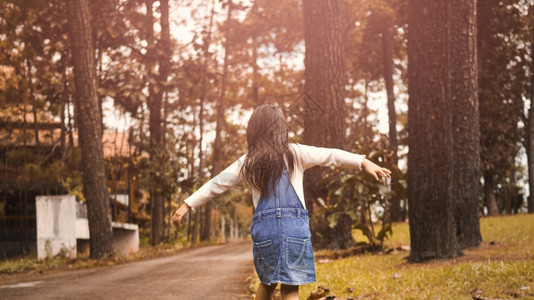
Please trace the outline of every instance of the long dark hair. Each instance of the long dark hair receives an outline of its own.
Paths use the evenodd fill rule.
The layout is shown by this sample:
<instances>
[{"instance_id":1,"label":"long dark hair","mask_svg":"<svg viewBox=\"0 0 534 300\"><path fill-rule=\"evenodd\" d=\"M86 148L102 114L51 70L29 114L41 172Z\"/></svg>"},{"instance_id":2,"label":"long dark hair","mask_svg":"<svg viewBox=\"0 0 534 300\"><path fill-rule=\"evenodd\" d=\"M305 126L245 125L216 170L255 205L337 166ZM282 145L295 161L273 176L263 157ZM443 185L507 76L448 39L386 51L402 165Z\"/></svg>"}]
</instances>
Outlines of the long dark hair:
<instances>
[{"instance_id":1,"label":"long dark hair","mask_svg":"<svg viewBox=\"0 0 534 300\"><path fill-rule=\"evenodd\" d=\"M247 128L247 136L248 152L241 170L241 175L243 179L263 194L270 195L269 188L274 186L280 178L287 161L287 171L291 177L294 169L295 159L294 155L289 146L288 139L288 124L281 110L271 105L261 105L255 109L250 118Z\"/></svg>"}]
</instances>

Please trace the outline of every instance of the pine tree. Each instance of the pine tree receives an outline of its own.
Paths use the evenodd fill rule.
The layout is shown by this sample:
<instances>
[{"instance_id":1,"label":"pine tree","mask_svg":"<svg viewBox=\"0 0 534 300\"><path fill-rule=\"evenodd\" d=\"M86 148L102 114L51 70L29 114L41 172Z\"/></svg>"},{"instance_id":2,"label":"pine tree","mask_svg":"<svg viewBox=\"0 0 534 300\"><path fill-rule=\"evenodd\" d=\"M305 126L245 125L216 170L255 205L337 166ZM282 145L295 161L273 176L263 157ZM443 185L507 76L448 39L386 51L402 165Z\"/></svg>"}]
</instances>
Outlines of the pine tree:
<instances>
[{"instance_id":1,"label":"pine tree","mask_svg":"<svg viewBox=\"0 0 534 300\"><path fill-rule=\"evenodd\" d=\"M304 116L305 129L303 135L304 142L311 145L344 149L346 129L345 120L345 93L344 86L346 82L344 65L345 51L345 21L343 17L344 2L340 0L309 0L304 2L304 33L306 49L305 56L305 93L298 104L307 111ZM340 214L337 224L333 229L326 226L319 226L313 230L315 243L318 247L345 248L352 247L354 242L351 232L352 219L346 214ZM313 210L313 201L321 196L325 200L328 192L319 182L321 181L323 170L316 168L311 168L305 175L305 194L307 201L306 205L309 210ZM326 222L326 220L319 220L319 224ZM343 203L338 208L343 211Z\"/></svg>"},{"instance_id":2,"label":"pine tree","mask_svg":"<svg viewBox=\"0 0 534 300\"><path fill-rule=\"evenodd\" d=\"M75 97L75 113L79 130L79 141L82 152L82 162L84 193L87 203L88 217L90 236L90 256L95 259L111 253L113 238L108 201L108 194L103 155L101 122L97 97L96 72L89 14L87 0L68 0L67 11L70 27L70 36L74 68L75 88L76 92Z\"/></svg>"},{"instance_id":3,"label":"pine tree","mask_svg":"<svg viewBox=\"0 0 534 300\"><path fill-rule=\"evenodd\" d=\"M408 190L411 250L409 260L417 262L437 258L450 258L458 256L460 252L455 233L452 184L453 168L453 136L450 73L449 33L448 4L447 0L430 1L420 0L410 0L409 6L408 58L409 70L409 107L408 116L409 120L408 131L409 135L408 172Z\"/></svg>"}]
</instances>

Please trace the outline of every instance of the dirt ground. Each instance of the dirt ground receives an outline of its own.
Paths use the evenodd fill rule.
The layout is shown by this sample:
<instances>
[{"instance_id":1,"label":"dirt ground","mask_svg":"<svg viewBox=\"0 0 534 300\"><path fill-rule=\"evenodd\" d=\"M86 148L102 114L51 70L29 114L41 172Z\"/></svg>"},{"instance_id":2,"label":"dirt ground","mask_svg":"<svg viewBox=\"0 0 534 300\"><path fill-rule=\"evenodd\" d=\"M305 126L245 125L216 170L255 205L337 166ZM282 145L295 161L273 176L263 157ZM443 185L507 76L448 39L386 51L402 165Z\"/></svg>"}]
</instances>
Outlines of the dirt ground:
<instances>
[{"instance_id":1,"label":"dirt ground","mask_svg":"<svg viewBox=\"0 0 534 300\"><path fill-rule=\"evenodd\" d=\"M249 299L246 278L253 273L252 246L250 241L242 241L227 244L194 249L171 256L110 267L71 271L40 275L17 276L0 283L0 299Z\"/></svg>"}]
</instances>

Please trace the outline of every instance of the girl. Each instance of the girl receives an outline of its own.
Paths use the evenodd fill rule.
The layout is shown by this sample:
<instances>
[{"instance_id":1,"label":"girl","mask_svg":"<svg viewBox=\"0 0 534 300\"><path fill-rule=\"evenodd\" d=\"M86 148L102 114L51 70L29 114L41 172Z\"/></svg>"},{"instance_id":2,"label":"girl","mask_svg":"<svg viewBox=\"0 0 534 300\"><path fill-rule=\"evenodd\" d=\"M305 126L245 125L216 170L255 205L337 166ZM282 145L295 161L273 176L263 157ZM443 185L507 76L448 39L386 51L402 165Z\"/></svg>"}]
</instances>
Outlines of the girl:
<instances>
[{"instance_id":1,"label":"girl","mask_svg":"<svg viewBox=\"0 0 534 300\"><path fill-rule=\"evenodd\" d=\"M308 212L305 207L303 184L303 171L314 166L336 166L359 169L363 168L378 180L380 176L390 178L391 173L388 169L382 168L368 160L363 156L337 149L316 147L299 144L288 144L288 125L282 111L271 105L261 105L255 109L250 118L247 129L248 154L242 156L222 172L205 184L188 198L185 202L174 214L173 221L176 226L180 226L181 220L189 211L199 207L217 195L244 181L253 187L253 204L255 208L251 226L254 264L261 282L256 295L256 299L270 299L278 283L281 283L281 299L298 299L298 291L299 285L315 282L315 271Z\"/></svg>"}]
</instances>

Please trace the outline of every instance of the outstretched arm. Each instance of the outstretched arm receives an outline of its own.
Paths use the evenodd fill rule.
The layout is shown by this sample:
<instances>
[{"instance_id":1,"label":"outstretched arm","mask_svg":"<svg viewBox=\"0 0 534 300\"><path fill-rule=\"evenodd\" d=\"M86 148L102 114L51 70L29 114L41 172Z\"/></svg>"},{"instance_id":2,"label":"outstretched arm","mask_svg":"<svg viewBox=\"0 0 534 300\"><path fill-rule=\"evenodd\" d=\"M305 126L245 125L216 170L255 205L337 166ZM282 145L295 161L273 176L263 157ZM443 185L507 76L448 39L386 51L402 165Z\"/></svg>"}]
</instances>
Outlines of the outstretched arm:
<instances>
[{"instance_id":1,"label":"outstretched arm","mask_svg":"<svg viewBox=\"0 0 534 300\"><path fill-rule=\"evenodd\" d=\"M319 147L301 144L292 144L299 162L304 170L305 170L314 166L335 166L354 169L360 169L362 166L362 162L365 157L364 155L355 154L350 152L335 148L331 148Z\"/></svg>"},{"instance_id":2,"label":"outstretched arm","mask_svg":"<svg viewBox=\"0 0 534 300\"><path fill-rule=\"evenodd\" d=\"M295 144L294 148L300 161L304 169L319 165L320 166L329 166L334 165L336 166L357 169L363 168L368 173L372 175L375 179L379 180L379 177L383 177L390 178L391 171L385 168L380 167L369 160L365 158L365 156L334 148L325 148L299 144Z\"/></svg>"},{"instance_id":3,"label":"outstretched arm","mask_svg":"<svg viewBox=\"0 0 534 300\"><path fill-rule=\"evenodd\" d=\"M190 212L190 211L202 206L216 196L237 185L242 182L239 173L245 157L245 155L243 155L223 171L207 182L184 201L185 203L178 208L173 216L173 223L177 226L181 226L181 219Z\"/></svg>"}]
</instances>

